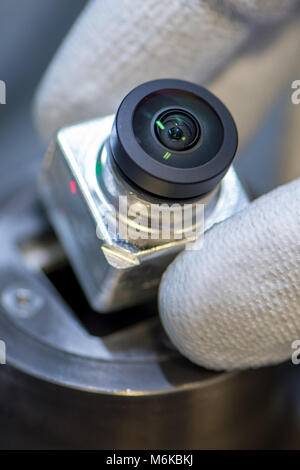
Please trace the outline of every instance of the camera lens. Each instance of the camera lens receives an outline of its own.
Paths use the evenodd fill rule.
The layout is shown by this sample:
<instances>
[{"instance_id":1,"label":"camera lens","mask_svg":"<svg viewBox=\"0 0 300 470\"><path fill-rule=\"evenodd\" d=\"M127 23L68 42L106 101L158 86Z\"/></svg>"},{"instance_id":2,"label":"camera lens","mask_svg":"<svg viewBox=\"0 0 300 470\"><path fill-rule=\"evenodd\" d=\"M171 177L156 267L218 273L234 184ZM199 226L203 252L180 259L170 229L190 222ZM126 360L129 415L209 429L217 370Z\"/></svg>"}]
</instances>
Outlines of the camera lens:
<instances>
[{"instance_id":1,"label":"camera lens","mask_svg":"<svg viewBox=\"0 0 300 470\"><path fill-rule=\"evenodd\" d=\"M138 188L163 198L178 199L199 197L214 189L230 167L237 148L237 130L231 114L220 100L207 90L195 84L180 80L162 79L145 83L132 90L123 100L117 112L109 142L111 155L122 175Z\"/></svg>"},{"instance_id":2,"label":"camera lens","mask_svg":"<svg viewBox=\"0 0 300 470\"><path fill-rule=\"evenodd\" d=\"M158 139L164 146L170 150L180 151L184 151L196 145L199 140L200 134L200 130L199 125L194 117L190 113L174 109L165 112L155 120L155 132Z\"/></svg>"}]
</instances>

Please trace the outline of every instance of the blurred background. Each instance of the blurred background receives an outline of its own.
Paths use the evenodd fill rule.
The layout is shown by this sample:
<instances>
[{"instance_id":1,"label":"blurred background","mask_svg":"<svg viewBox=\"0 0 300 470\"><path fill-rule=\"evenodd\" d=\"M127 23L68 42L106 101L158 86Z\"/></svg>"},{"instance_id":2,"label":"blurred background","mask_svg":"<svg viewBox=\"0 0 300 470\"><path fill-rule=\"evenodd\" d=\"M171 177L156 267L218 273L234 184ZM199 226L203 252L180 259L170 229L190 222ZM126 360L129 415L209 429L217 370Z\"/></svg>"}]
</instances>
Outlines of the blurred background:
<instances>
[{"instance_id":1,"label":"blurred background","mask_svg":"<svg viewBox=\"0 0 300 470\"><path fill-rule=\"evenodd\" d=\"M282 183L300 176L300 164L297 157L299 145L299 108L291 103L291 83L300 76L299 52L300 48L300 21L295 17L290 26L284 24L264 27L264 36L258 35L257 41L253 41L229 66L214 76L205 84L222 99L231 111L237 122L240 135L240 146L236 166L241 179L245 182L251 194L256 197ZM48 143L40 140L32 125L32 100L38 84L54 54L87 2L86 0L25 0L0 0L0 79L5 81L7 86L7 104L0 107L0 141L1 147L0 170L0 202L18 185L22 185L39 166ZM283 67L280 63L284 56ZM22 172L18 171L22 164Z\"/></svg>"},{"instance_id":2,"label":"blurred background","mask_svg":"<svg viewBox=\"0 0 300 470\"><path fill-rule=\"evenodd\" d=\"M233 61L208 79L204 84L221 98L230 109L237 123L240 135L240 145L236 162L238 174L252 197L257 197L279 185L300 176L299 148L300 144L300 105L293 105L291 101L291 83L300 77L300 18L295 14L292 19L275 24L266 25L253 41L237 53ZM34 128L32 120L32 100L42 76L58 48L87 2L82 0L0 0L0 79L7 83L7 104L0 107L0 210L19 189L35 180L49 142L42 140ZM289 376L288 399L293 418L286 429L283 447L300 447L298 424L300 385L297 371L295 366Z\"/></svg>"},{"instance_id":3,"label":"blurred background","mask_svg":"<svg viewBox=\"0 0 300 470\"><path fill-rule=\"evenodd\" d=\"M41 141L34 129L32 121L32 99L42 75L64 37L87 2L83 0L45 0L41 2L37 0L0 0L0 79L6 82L6 105L0 105L0 205L18 187L28 182L28 178L32 178L32 173L38 170L48 143Z\"/></svg>"}]
</instances>

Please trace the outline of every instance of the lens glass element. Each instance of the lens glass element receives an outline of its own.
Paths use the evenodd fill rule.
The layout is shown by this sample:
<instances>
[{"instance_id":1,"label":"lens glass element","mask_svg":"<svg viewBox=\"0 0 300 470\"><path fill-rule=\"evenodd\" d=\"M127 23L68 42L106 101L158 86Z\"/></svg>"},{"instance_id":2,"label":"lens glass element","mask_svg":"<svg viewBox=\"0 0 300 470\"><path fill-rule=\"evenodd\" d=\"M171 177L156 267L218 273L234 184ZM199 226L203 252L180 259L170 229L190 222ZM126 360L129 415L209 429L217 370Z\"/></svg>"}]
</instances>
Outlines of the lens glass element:
<instances>
[{"instance_id":1,"label":"lens glass element","mask_svg":"<svg viewBox=\"0 0 300 470\"><path fill-rule=\"evenodd\" d=\"M200 128L195 118L189 113L185 111L173 109L165 112L155 121L155 133L160 142L166 147L171 150L182 151L189 149L195 145L196 145L200 137Z\"/></svg>"},{"instance_id":2,"label":"lens glass element","mask_svg":"<svg viewBox=\"0 0 300 470\"><path fill-rule=\"evenodd\" d=\"M180 168L193 168L204 164L215 157L222 145L224 136L224 129L218 114L207 102L200 97L184 90L170 89L164 89L151 93L139 102L134 111L132 118L133 129L136 141L150 158L157 160L165 165Z\"/></svg>"}]
</instances>

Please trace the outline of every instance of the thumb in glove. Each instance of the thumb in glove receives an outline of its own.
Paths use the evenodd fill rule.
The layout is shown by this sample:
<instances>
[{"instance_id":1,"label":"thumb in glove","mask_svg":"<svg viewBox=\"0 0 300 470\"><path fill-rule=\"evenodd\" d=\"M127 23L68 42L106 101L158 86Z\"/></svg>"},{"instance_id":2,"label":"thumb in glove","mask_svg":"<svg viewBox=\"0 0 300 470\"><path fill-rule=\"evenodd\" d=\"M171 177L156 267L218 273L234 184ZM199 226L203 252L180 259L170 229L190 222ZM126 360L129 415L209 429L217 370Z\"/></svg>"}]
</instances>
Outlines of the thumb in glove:
<instances>
[{"instance_id":1,"label":"thumb in glove","mask_svg":"<svg viewBox=\"0 0 300 470\"><path fill-rule=\"evenodd\" d=\"M258 199L236 215L211 229L204 237L204 243L199 250L185 251L169 266L161 281L159 300L161 320L171 340L183 354L195 363L213 369L235 369L260 366L277 363L292 356L292 342L300 337L300 270L299 266L300 250L300 180L297 180Z\"/></svg>"}]
</instances>

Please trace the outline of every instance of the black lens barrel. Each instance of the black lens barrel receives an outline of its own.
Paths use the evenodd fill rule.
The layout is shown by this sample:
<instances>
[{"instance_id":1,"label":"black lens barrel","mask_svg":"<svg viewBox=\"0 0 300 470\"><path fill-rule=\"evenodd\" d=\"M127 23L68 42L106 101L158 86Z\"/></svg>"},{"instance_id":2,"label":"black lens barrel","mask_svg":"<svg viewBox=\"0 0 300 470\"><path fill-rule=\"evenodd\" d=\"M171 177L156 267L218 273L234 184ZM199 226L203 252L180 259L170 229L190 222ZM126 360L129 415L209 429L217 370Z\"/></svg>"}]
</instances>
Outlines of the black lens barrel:
<instances>
[{"instance_id":1,"label":"black lens barrel","mask_svg":"<svg viewBox=\"0 0 300 470\"><path fill-rule=\"evenodd\" d=\"M111 153L117 165L128 179L138 187L159 197L174 199L193 198L206 194L216 187L229 168L236 152L238 140L236 127L233 118L222 102L210 92L202 87L186 81L169 79L162 79L144 83L133 90L124 98L117 112L110 138Z\"/></svg>"}]
</instances>

